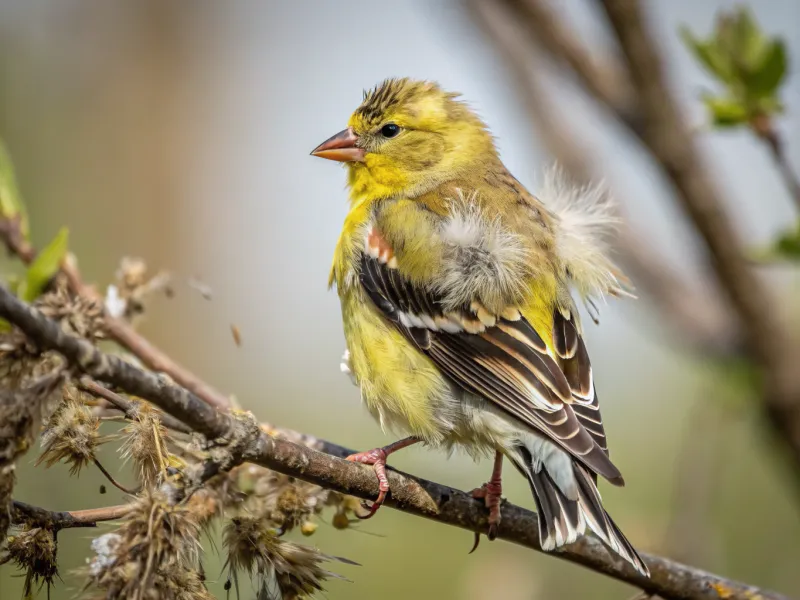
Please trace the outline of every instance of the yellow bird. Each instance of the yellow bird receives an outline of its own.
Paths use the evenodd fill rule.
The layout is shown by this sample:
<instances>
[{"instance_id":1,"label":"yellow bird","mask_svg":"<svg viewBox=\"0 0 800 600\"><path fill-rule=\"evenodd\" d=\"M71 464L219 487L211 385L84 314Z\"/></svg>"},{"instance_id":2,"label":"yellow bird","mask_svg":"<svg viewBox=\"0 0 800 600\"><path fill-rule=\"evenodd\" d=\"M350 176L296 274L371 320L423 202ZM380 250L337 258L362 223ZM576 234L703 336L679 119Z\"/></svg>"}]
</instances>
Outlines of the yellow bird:
<instances>
[{"instance_id":1,"label":"yellow bird","mask_svg":"<svg viewBox=\"0 0 800 600\"><path fill-rule=\"evenodd\" d=\"M383 427L409 436L396 443L351 456L351 460L373 465L382 491L370 514L379 507L389 489L384 469L390 453L417 442L449 450L459 446L474 456L495 455L491 481L472 493L489 507L489 538L495 538L500 521L501 469L504 456L528 479L536 503L542 549L549 550L575 541L588 526L609 547L646 575L648 568L602 506L596 483L598 474L616 485L624 484L620 472L610 460L589 358L571 288L590 306L594 298L625 293L624 279L608 257L603 237L612 219L602 194L592 189L575 189L552 176L542 195L547 205L529 193L502 164L488 128L468 106L433 82L390 78L367 93L345 129L317 147L312 155L347 163L351 205L335 251L330 280L340 296L347 349L343 367L352 374L366 406Z\"/></svg>"}]
</instances>

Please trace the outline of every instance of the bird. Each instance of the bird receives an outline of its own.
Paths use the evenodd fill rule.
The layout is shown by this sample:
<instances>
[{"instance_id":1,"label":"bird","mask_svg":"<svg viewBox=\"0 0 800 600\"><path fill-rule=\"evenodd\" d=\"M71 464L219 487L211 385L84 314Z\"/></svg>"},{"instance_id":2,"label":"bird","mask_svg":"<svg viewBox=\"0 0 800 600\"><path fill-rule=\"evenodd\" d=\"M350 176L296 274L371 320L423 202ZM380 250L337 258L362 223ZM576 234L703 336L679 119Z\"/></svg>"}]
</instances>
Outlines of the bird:
<instances>
[{"instance_id":1,"label":"bird","mask_svg":"<svg viewBox=\"0 0 800 600\"><path fill-rule=\"evenodd\" d=\"M390 491L385 469L388 455L416 443L448 451L461 448L476 458L494 456L490 481L471 492L489 508L487 538L495 539L501 523L502 469L505 458L528 480L536 507L541 548L547 552L574 542L589 529L642 575L649 575L646 564L603 507L597 485L599 476L619 487L625 482L610 458L592 369L576 302L578 296L590 310L604 297L632 295L629 282L610 257L607 238L616 220L602 187L575 186L556 170L549 172L539 196L532 195L504 166L489 128L459 94L446 91L437 82L393 77L366 91L345 128L312 150L311 155L346 164L350 205L334 253L329 282L340 298L346 348L342 366L360 389L362 401L382 428L406 436L393 444L348 456L349 460L373 466L381 492L366 516L373 516Z\"/></svg>"}]
</instances>

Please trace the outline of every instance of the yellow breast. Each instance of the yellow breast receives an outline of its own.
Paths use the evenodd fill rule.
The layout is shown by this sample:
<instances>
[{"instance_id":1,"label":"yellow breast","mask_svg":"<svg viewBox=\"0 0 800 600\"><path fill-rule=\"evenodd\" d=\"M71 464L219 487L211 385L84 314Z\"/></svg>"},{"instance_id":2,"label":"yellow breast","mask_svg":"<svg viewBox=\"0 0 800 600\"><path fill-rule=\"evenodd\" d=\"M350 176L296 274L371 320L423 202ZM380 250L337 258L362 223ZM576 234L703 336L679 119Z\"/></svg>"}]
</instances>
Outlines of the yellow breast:
<instances>
[{"instance_id":1,"label":"yellow breast","mask_svg":"<svg viewBox=\"0 0 800 600\"><path fill-rule=\"evenodd\" d=\"M432 441L439 441L444 434L440 417L450 393L449 385L441 373L429 358L417 350L372 304L361 289L355 276L357 262L364 244L365 226L371 215L371 202L354 202L346 220L335 251L330 282L336 284L341 303L345 337L350 355L350 367L360 388L363 401L384 428L394 429Z\"/></svg>"},{"instance_id":2,"label":"yellow breast","mask_svg":"<svg viewBox=\"0 0 800 600\"><path fill-rule=\"evenodd\" d=\"M345 337L350 355L350 367L360 387L363 400L372 414L381 422L382 427L401 431L432 441L440 441L445 432L441 420L450 398L449 385L439 370L428 357L421 353L390 323L382 316L358 287L350 286L340 290Z\"/></svg>"}]
</instances>

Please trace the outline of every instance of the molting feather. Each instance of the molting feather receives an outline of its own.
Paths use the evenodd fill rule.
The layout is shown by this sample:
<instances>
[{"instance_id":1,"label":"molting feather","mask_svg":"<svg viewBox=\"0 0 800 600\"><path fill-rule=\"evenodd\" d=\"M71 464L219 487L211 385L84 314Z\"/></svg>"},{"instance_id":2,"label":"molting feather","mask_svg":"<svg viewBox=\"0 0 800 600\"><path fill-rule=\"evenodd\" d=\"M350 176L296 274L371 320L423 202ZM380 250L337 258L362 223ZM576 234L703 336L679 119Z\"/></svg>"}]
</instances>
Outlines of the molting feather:
<instances>
[{"instance_id":1,"label":"molting feather","mask_svg":"<svg viewBox=\"0 0 800 600\"><path fill-rule=\"evenodd\" d=\"M456 310L476 300L480 302L492 313L499 314L506 308L514 305L524 297L533 266L522 239L504 227L499 218L486 216L476 200L476 193L466 194L458 189L458 197L451 201L451 212L441 226L440 235L444 246L443 261L443 275L437 284L437 291L442 294L446 310Z\"/></svg>"},{"instance_id":2,"label":"molting feather","mask_svg":"<svg viewBox=\"0 0 800 600\"><path fill-rule=\"evenodd\" d=\"M569 278L584 301L589 302L596 298L603 298L606 294L632 296L631 287L626 277L610 258L609 236L615 232L621 220L615 215L614 203L603 185L577 185L569 180L558 166L547 170L539 197L556 218L556 252Z\"/></svg>"}]
</instances>

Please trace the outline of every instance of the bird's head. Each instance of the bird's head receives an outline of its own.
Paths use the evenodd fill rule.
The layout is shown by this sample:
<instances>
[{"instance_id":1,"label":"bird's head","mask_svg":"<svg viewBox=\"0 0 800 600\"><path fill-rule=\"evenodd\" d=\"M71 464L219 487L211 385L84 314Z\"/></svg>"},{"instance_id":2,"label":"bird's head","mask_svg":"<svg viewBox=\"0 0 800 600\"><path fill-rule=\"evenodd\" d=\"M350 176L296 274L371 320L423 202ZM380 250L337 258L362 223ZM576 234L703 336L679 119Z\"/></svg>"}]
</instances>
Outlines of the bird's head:
<instances>
[{"instance_id":1,"label":"bird's head","mask_svg":"<svg viewBox=\"0 0 800 600\"><path fill-rule=\"evenodd\" d=\"M349 171L349 182L354 200L403 196L411 198L418 196L449 180L457 178L476 166L496 158L493 140L485 125L475 113L452 93L444 91L434 82L405 79L388 79L363 95L363 101L350 118L347 128L327 140L312 151L312 155L346 163Z\"/></svg>"}]
</instances>

